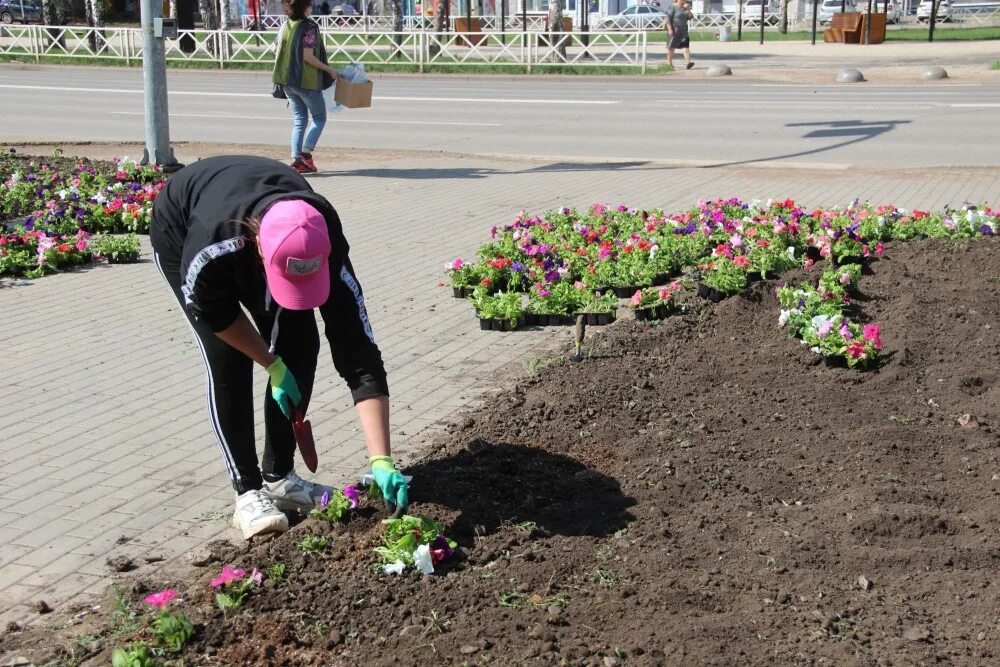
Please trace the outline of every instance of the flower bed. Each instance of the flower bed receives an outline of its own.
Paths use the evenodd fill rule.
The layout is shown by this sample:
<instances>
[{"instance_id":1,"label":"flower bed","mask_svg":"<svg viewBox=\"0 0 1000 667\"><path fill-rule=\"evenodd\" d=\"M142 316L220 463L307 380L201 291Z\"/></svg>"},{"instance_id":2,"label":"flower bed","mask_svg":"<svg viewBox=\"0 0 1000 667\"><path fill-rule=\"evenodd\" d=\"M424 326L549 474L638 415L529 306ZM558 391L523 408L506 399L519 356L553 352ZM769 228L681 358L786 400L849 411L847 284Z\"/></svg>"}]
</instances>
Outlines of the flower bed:
<instances>
[{"instance_id":1,"label":"flower bed","mask_svg":"<svg viewBox=\"0 0 1000 667\"><path fill-rule=\"evenodd\" d=\"M139 245L133 234L148 232L154 199L165 183L163 175L156 166L141 167L128 158L105 162L64 158L58 153L50 158L27 157L8 150L0 155L0 276L6 275L32 278L104 257L111 263L138 261ZM96 233L103 235L96 246L89 236Z\"/></svg>"},{"instance_id":2,"label":"flower bed","mask_svg":"<svg viewBox=\"0 0 1000 667\"><path fill-rule=\"evenodd\" d=\"M526 324L545 325L570 324L574 315L600 303L604 313L615 311L614 298L629 298L638 319L662 319L676 310L683 284L695 290L698 297L717 302L745 290L752 282L827 260L834 266L846 266L882 256L887 241L933 238L966 238L995 235L1000 229L1000 213L987 206L969 206L932 213L854 202L848 207L806 210L791 200L745 203L737 199L701 201L692 209L672 214L596 203L584 212L566 208L540 216L518 215L510 225L491 229L492 241L479 248L477 262L455 259L446 266L455 296L470 296L485 329L510 330ZM829 363L844 360L848 366L869 367L877 355L876 345L841 312L811 312L814 291L825 304L834 296L846 296L858 280L852 272L846 284L824 283L846 274L825 275L818 285L784 293L787 310L795 300L805 300L801 308L796 305L792 333L819 351ZM821 315L831 317L811 329L801 324ZM667 292L654 287L670 283ZM836 330L827 336L828 324ZM519 295L526 292L527 305Z\"/></svg>"}]
</instances>

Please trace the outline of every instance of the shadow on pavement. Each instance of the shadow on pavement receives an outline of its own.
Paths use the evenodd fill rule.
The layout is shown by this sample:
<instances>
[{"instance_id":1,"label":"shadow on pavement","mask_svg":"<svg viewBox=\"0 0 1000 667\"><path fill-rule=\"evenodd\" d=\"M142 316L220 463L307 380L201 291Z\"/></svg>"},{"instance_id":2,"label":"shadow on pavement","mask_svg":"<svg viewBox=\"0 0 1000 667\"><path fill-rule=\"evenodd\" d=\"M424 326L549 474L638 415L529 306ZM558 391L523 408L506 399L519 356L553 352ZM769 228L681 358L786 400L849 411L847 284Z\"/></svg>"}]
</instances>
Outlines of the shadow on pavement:
<instances>
[{"instance_id":1,"label":"shadow on pavement","mask_svg":"<svg viewBox=\"0 0 1000 667\"><path fill-rule=\"evenodd\" d=\"M832 144L789 153L702 165L676 165L658 164L648 160L599 162L595 161L580 162L564 161L541 165L527 169L507 170L487 167L380 169L366 169L322 172L322 176L388 178L406 180L481 179L494 176L542 173L657 171L698 168L711 169L785 160L793 158L819 154L874 139L912 121L906 120L866 121L858 120L844 120L785 124L785 128L812 128L799 139L843 138Z\"/></svg>"}]
</instances>

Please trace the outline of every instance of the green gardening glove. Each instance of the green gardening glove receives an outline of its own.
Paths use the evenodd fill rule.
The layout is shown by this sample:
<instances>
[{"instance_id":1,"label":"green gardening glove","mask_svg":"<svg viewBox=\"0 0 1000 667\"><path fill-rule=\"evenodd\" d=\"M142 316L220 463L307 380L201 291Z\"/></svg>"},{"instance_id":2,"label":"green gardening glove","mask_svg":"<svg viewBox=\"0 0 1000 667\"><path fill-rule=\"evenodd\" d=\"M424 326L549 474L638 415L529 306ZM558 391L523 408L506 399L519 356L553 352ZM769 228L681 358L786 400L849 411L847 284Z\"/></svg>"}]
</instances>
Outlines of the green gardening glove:
<instances>
[{"instance_id":1,"label":"green gardening glove","mask_svg":"<svg viewBox=\"0 0 1000 667\"><path fill-rule=\"evenodd\" d=\"M409 506L408 493L408 486L406 480L402 474L396 470L392 457L388 456L375 456L370 458L372 474L376 483L386 502L390 512L400 516Z\"/></svg>"},{"instance_id":2,"label":"green gardening glove","mask_svg":"<svg viewBox=\"0 0 1000 667\"><path fill-rule=\"evenodd\" d=\"M296 380L291 372L280 357L276 357L274 362L266 368L270 378L272 396L284 414L289 420L293 420L295 408L301 403L302 399Z\"/></svg>"}]
</instances>

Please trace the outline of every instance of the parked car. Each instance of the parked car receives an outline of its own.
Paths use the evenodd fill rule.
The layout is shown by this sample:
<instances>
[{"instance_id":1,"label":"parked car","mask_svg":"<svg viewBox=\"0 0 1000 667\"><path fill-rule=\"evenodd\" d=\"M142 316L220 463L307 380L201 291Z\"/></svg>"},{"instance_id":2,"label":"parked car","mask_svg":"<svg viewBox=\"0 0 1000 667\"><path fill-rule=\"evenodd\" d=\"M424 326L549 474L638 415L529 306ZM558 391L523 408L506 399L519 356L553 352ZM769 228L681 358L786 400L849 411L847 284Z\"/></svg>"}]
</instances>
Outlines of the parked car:
<instances>
[{"instance_id":1,"label":"parked car","mask_svg":"<svg viewBox=\"0 0 1000 667\"><path fill-rule=\"evenodd\" d=\"M946 22L950 20L951 16L951 8L949 0L938 0L938 4L936 12L936 21ZM931 0L922 0L918 6L917 11L917 18L918 22L929 21L931 16L932 8Z\"/></svg>"},{"instance_id":2,"label":"parked car","mask_svg":"<svg viewBox=\"0 0 1000 667\"><path fill-rule=\"evenodd\" d=\"M602 22L603 28L607 30L628 30L661 29L664 23L665 13L658 7L642 5L627 8L618 14L606 17Z\"/></svg>"},{"instance_id":3,"label":"parked car","mask_svg":"<svg viewBox=\"0 0 1000 667\"><path fill-rule=\"evenodd\" d=\"M42 8L40 0L0 0L0 23L4 24L36 22L41 24L42 20Z\"/></svg>"},{"instance_id":4,"label":"parked car","mask_svg":"<svg viewBox=\"0 0 1000 667\"><path fill-rule=\"evenodd\" d=\"M855 0L847 0L842 3L842 0L823 0L818 12L818 17L819 23L825 25L831 23L833 15L842 12L843 5L843 13L855 13L859 11Z\"/></svg>"},{"instance_id":5,"label":"parked car","mask_svg":"<svg viewBox=\"0 0 1000 667\"><path fill-rule=\"evenodd\" d=\"M744 24L757 24L762 14L762 4L763 6L763 14L765 21L769 20L771 16L776 16L779 12L779 8L776 0L745 0L743 6L742 13Z\"/></svg>"}]
</instances>

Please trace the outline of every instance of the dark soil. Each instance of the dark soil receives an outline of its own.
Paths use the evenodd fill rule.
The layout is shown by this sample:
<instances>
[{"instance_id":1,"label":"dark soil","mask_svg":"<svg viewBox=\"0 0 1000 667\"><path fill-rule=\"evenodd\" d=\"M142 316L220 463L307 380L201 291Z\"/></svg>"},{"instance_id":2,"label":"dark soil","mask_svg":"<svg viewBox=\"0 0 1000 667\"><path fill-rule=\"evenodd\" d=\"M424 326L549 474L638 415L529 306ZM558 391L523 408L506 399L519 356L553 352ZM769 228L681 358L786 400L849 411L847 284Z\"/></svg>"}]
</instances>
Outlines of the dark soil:
<instances>
[{"instance_id":1,"label":"dark soil","mask_svg":"<svg viewBox=\"0 0 1000 667\"><path fill-rule=\"evenodd\" d=\"M454 425L425 460L411 467L413 512L445 521L462 549L452 566L433 577L383 575L372 565L381 511L366 508L344 527L308 521L268 544L218 554L221 560L247 566L286 563L289 582L270 582L229 618L214 610L207 582L218 571L218 562L193 573L178 605L198 623L189 663L212 665L414 665L447 664L827 665L1000 664L1000 628L997 624L1000 554L993 520L1000 512L1000 334L1000 242L983 240L971 243L894 244L861 281L860 313L882 325L883 363L871 373L827 368L777 326L778 309L768 281L754 284L747 293L651 325L627 320L588 336L589 358L579 365L556 360ZM295 545L306 533L332 533L334 546L325 555L305 557ZM26 646L28 632L14 632L4 644Z\"/></svg>"}]
</instances>

